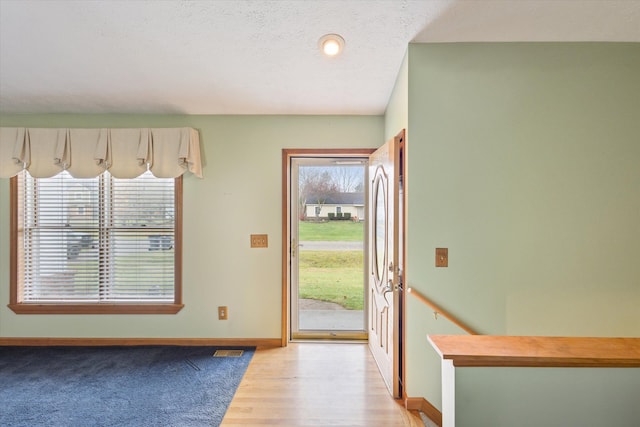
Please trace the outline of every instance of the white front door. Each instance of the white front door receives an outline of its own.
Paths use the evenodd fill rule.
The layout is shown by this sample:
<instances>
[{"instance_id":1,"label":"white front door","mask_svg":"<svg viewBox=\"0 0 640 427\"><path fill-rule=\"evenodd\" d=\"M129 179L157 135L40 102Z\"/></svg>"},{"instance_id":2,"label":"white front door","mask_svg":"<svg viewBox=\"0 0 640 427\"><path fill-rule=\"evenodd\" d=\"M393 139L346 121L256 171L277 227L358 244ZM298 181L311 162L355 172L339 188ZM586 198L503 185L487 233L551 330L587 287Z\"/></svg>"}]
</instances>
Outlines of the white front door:
<instances>
[{"instance_id":1,"label":"white front door","mask_svg":"<svg viewBox=\"0 0 640 427\"><path fill-rule=\"evenodd\" d=\"M400 144L403 137L399 136L385 143L369 157L369 188L370 211L369 232L370 242L369 251L370 269L368 289L368 318L369 346L390 393L396 398L401 397L400 346L402 290L401 281L402 256L401 243L402 234L401 189Z\"/></svg>"}]
</instances>

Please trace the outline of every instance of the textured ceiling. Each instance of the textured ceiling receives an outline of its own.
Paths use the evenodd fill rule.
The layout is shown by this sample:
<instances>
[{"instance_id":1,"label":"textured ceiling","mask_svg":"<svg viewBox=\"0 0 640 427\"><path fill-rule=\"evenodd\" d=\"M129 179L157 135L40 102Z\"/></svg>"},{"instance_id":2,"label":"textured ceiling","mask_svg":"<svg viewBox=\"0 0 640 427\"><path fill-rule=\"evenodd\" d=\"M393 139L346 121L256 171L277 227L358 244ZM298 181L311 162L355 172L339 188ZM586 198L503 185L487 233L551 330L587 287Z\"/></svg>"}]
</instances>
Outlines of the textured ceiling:
<instances>
[{"instance_id":1,"label":"textured ceiling","mask_svg":"<svg viewBox=\"0 0 640 427\"><path fill-rule=\"evenodd\" d=\"M126 1L122 0L0 0L0 113L166 113L205 114L383 114L408 42L507 41L640 41L640 1L632 0L379 0L281 0ZM343 54L335 59L320 56L317 41L325 33L340 33L347 42Z\"/></svg>"}]
</instances>

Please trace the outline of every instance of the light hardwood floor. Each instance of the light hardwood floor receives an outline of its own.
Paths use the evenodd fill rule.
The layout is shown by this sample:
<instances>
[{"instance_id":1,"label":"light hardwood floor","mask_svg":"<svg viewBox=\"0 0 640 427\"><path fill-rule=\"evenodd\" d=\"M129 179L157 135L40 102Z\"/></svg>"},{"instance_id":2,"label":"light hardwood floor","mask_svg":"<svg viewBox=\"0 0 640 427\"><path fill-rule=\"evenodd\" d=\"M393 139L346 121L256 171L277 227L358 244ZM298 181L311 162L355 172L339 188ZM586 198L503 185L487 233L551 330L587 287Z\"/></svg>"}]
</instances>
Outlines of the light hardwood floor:
<instances>
[{"instance_id":1,"label":"light hardwood floor","mask_svg":"<svg viewBox=\"0 0 640 427\"><path fill-rule=\"evenodd\" d=\"M386 388L366 344L326 343L291 343L284 348L259 349L255 354L221 424L225 427L240 426L358 426L376 427L411 426L423 426L419 416L412 414L392 398Z\"/></svg>"}]
</instances>

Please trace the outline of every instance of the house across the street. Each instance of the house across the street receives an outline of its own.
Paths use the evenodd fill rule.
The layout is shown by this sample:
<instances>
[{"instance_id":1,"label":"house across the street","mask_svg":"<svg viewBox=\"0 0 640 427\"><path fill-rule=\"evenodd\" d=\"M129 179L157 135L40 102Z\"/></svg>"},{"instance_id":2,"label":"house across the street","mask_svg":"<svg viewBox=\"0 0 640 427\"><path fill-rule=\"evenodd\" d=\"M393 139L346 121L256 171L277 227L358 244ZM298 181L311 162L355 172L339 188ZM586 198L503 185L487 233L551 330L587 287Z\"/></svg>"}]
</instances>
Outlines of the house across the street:
<instances>
[{"instance_id":1,"label":"house across the street","mask_svg":"<svg viewBox=\"0 0 640 427\"><path fill-rule=\"evenodd\" d=\"M363 220L365 215L364 206L365 197L363 192L349 192L347 193L333 193L328 195L318 196L309 196L306 203L305 214L305 219L320 218L326 219L331 217L338 218L347 216L354 220Z\"/></svg>"}]
</instances>

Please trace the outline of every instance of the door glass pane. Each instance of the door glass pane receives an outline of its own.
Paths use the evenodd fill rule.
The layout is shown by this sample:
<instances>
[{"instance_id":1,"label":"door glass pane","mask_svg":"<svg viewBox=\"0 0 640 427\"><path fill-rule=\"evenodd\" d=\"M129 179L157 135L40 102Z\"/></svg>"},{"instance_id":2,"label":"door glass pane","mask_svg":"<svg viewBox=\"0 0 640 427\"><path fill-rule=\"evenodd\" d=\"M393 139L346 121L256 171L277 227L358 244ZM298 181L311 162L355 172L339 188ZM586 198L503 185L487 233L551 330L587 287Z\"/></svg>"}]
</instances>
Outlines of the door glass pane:
<instances>
[{"instance_id":1,"label":"door glass pane","mask_svg":"<svg viewBox=\"0 0 640 427\"><path fill-rule=\"evenodd\" d=\"M381 282L383 278L383 270L385 265L386 247L387 249L386 232L387 227L386 218L386 208L385 191L382 179L377 177L375 185L375 205L373 222L375 229L374 243L375 247L375 258L377 283Z\"/></svg>"},{"instance_id":2,"label":"door glass pane","mask_svg":"<svg viewBox=\"0 0 640 427\"><path fill-rule=\"evenodd\" d=\"M364 303L365 287L364 243L365 239L365 161L359 160L346 165L325 159L316 159L312 162L300 164L298 170L298 209L297 224L298 228L297 299L298 331L365 331Z\"/></svg>"}]
</instances>

